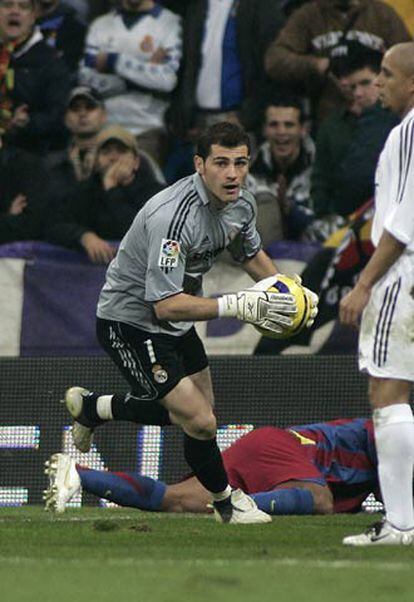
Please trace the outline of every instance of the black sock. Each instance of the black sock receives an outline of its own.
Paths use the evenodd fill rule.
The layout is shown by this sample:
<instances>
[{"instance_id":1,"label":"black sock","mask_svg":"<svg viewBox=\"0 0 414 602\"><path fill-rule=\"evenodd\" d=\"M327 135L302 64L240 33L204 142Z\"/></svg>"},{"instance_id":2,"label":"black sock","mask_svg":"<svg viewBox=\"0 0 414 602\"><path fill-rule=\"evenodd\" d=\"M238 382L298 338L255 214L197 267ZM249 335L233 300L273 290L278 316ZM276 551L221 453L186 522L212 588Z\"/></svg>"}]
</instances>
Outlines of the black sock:
<instances>
[{"instance_id":1,"label":"black sock","mask_svg":"<svg viewBox=\"0 0 414 602\"><path fill-rule=\"evenodd\" d=\"M145 425L154 425L163 426L171 424L168 411L156 401L139 401L130 396L120 395L113 395L111 405L112 413L114 420L123 420Z\"/></svg>"},{"instance_id":2,"label":"black sock","mask_svg":"<svg viewBox=\"0 0 414 602\"><path fill-rule=\"evenodd\" d=\"M184 455L187 462L197 478L207 490L213 493L218 493L224 491L228 485L228 478L224 466L221 454L216 442L216 438L208 440L202 440L196 439L184 433Z\"/></svg>"}]
</instances>

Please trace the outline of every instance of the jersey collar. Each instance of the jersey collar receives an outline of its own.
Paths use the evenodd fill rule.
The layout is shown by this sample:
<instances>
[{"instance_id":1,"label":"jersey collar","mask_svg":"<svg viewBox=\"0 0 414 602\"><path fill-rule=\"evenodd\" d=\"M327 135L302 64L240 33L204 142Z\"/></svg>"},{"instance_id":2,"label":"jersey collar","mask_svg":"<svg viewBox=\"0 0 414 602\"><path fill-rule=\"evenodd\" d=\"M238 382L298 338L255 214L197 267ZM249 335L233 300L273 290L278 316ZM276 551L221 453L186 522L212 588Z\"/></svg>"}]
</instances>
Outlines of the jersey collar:
<instances>
[{"instance_id":1,"label":"jersey collar","mask_svg":"<svg viewBox=\"0 0 414 602\"><path fill-rule=\"evenodd\" d=\"M196 190L203 204L203 205L207 205L210 203L205 186L201 177L197 172L193 176L193 182Z\"/></svg>"}]
</instances>

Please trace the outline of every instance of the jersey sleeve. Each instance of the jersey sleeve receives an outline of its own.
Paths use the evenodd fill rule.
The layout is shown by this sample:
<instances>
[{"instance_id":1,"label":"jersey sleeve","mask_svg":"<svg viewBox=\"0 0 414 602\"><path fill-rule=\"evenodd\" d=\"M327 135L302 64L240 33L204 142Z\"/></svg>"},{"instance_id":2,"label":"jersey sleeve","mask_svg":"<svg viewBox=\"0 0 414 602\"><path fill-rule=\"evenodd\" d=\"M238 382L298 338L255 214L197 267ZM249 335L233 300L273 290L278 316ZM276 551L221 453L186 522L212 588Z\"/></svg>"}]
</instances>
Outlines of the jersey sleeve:
<instances>
[{"instance_id":1,"label":"jersey sleeve","mask_svg":"<svg viewBox=\"0 0 414 602\"><path fill-rule=\"evenodd\" d=\"M400 134L393 144L392 154L393 166L395 165L395 170L393 169L392 177L398 178L394 188L396 195L389 211L385 219L384 226L388 232L404 244L407 245L414 242L414 129L414 119L410 119L400 130Z\"/></svg>"},{"instance_id":2,"label":"jersey sleeve","mask_svg":"<svg viewBox=\"0 0 414 602\"><path fill-rule=\"evenodd\" d=\"M187 237L181 234L180 237L174 237L170 232L171 217L168 212L160 210L148 219L147 227L148 257L145 290L145 300L149 302L155 302L183 292L183 287L187 254L189 246Z\"/></svg>"}]
</instances>

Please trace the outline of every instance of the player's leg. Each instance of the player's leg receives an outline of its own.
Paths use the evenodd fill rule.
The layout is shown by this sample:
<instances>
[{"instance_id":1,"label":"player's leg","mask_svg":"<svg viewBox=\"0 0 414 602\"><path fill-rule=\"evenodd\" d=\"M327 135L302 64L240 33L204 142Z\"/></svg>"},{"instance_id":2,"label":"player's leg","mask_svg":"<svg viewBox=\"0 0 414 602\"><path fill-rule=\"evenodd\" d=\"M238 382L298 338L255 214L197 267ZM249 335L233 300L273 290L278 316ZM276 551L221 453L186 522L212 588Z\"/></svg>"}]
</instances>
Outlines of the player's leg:
<instances>
[{"instance_id":1,"label":"player's leg","mask_svg":"<svg viewBox=\"0 0 414 602\"><path fill-rule=\"evenodd\" d=\"M375 526L365 534L344 538L344 545L390 545L414 543L414 515L412 482L414 463L414 419L409 401L411 385L414 380L414 344L412 320L414 313L414 300L411 294L414 267L410 258L403 255L392 269L392 273L373 289L369 303L364 312L361 324L360 339L360 367L367 370L370 375L369 395L373 413L373 420L378 462L378 472L381 492L385 507L386 515L384 522Z\"/></svg>"},{"instance_id":2,"label":"player's leg","mask_svg":"<svg viewBox=\"0 0 414 602\"><path fill-rule=\"evenodd\" d=\"M410 385L408 381L389 379L381 379L370 377L370 398L371 404L374 409L373 420L378 461L378 474L381 492L386 513L384 522L372 526L365 534L346 537L343 542L346 545L370 545L381 544L396 545L401 544L406 545L414 543L413 475L414 463L414 421L412 411L409 403Z\"/></svg>"},{"instance_id":3,"label":"player's leg","mask_svg":"<svg viewBox=\"0 0 414 602\"><path fill-rule=\"evenodd\" d=\"M333 513L333 496L328 486L312 482L302 481L289 481L270 491L254 493L251 496L257 504L258 508L272 515L292 515L315 514L329 514Z\"/></svg>"},{"instance_id":4,"label":"player's leg","mask_svg":"<svg viewBox=\"0 0 414 602\"><path fill-rule=\"evenodd\" d=\"M241 523L249 523L268 522L271 518L266 514L258 510L253 501L239 490L232 491L229 485L221 454L216 441L216 420L212 410L211 401L205 397L200 389L193 383L200 378L185 377L164 398L163 403L176 423L180 425L184 432L184 454L187 462L199 481L210 494L213 500L216 518L222 522Z\"/></svg>"},{"instance_id":5,"label":"player's leg","mask_svg":"<svg viewBox=\"0 0 414 602\"><path fill-rule=\"evenodd\" d=\"M96 427L109 420L124 420L142 424L152 424L162 426L171 424L168 412L159 402L159 392L157 388L165 376L165 372L162 367L151 360L153 354L149 349L150 334L121 323L97 319L97 337L101 345L122 374L131 387L131 392L124 394L101 394L89 391L82 387L72 387L65 392L66 407L74 419L72 434L75 446L82 452L89 451L93 437L93 432Z\"/></svg>"}]
</instances>

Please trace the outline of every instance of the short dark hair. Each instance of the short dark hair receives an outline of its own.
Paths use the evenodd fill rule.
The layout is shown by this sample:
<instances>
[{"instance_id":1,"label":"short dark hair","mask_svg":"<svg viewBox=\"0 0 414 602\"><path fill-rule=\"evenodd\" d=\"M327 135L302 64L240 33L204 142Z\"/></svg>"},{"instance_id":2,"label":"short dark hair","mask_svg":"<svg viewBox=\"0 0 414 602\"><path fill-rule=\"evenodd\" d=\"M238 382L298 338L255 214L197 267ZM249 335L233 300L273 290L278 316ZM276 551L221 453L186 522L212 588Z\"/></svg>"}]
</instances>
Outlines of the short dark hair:
<instances>
[{"instance_id":1,"label":"short dark hair","mask_svg":"<svg viewBox=\"0 0 414 602\"><path fill-rule=\"evenodd\" d=\"M200 136L197 142L195 153L205 160L210 155L212 144L217 144L226 148L233 148L244 145L247 146L249 155L251 149L250 140L248 135L244 129L240 126L231 122L226 121L215 124L207 128Z\"/></svg>"},{"instance_id":2,"label":"short dark hair","mask_svg":"<svg viewBox=\"0 0 414 602\"><path fill-rule=\"evenodd\" d=\"M368 68L375 73L379 73L383 54L381 51L369 48L356 41L353 40L336 47L331 50L330 61L330 69L336 77L345 77L361 69Z\"/></svg>"},{"instance_id":3,"label":"short dark hair","mask_svg":"<svg viewBox=\"0 0 414 602\"><path fill-rule=\"evenodd\" d=\"M262 123L265 123L267 109L271 107L288 108L296 108L299 112L299 119L302 124L305 119L305 113L303 101L300 97L293 94L278 94L267 97L263 106L262 117Z\"/></svg>"}]
</instances>

